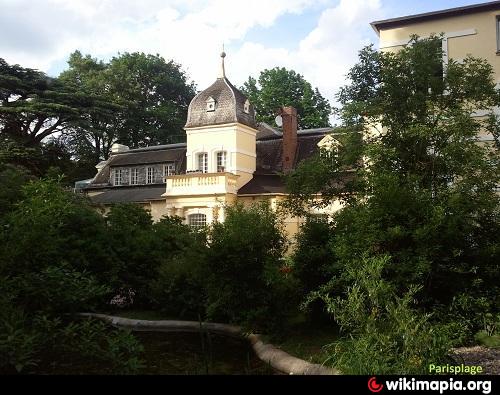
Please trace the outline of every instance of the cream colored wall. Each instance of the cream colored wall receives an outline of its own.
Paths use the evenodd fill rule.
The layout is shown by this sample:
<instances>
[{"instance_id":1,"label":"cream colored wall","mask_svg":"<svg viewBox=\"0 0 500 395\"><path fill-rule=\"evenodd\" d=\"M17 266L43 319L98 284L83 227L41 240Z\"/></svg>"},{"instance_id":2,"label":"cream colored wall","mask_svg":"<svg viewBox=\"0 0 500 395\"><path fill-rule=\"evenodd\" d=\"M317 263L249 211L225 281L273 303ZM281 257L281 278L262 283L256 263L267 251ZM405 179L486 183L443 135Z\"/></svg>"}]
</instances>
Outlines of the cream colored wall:
<instances>
[{"instance_id":1,"label":"cream colored wall","mask_svg":"<svg viewBox=\"0 0 500 395\"><path fill-rule=\"evenodd\" d=\"M154 223L160 220L163 216L168 215L168 213L165 201L151 201L149 204L144 206L144 208L149 210L153 219Z\"/></svg>"},{"instance_id":2,"label":"cream colored wall","mask_svg":"<svg viewBox=\"0 0 500 395\"><path fill-rule=\"evenodd\" d=\"M433 33L439 34L444 33L449 37L447 40L448 57L457 60L464 59L468 54L485 59L492 65L495 71L497 82L500 82L500 56L496 54L497 50L496 35L496 16L500 14L499 10L445 18L437 20L411 23L403 27L383 30L380 31L380 47L385 48L390 47L408 40L413 33L422 37L426 37Z\"/></svg>"},{"instance_id":3,"label":"cream colored wall","mask_svg":"<svg viewBox=\"0 0 500 395\"><path fill-rule=\"evenodd\" d=\"M281 194L279 195L268 195L242 196L238 197L238 202L242 202L246 207L256 203L263 201L269 202L272 208L276 210L287 199L286 195ZM283 219L284 228L288 238L292 245L290 251L293 250L293 246L296 240L295 239L301 225L305 222L305 218L302 217L292 216L287 213ZM342 205L340 201L334 201L329 206L322 209L313 209L310 214L327 214L331 215L342 208Z\"/></svg>"},{"instance_id":4,"label":"cream colored wall","mask_svg":"<svg viewBox=\"0 0 500 395\"><path fill-rule=\"evenodd\" d=\"M224 194L226 195L210 196L195 196L167 197L165 204L166 215L177 216L184 218L186 224L189 215L197 213L205 214L207 217L207 223L210 223L216 220L220 221L224 221L224 206L233 204L236 200L236 196L231 194Z\"/></svg>"},{"instance_id":5,"label":"cream colored wall","mask_svg":"<svg viewBox=\"0 0 500 395\"><path fill-rule=\"evenodd\" d=\"M500 10L476 13L468 15L456 16L430 21L411 23L403 27L380 30L380 49L388 51L396 51L401 48L403 44L407 42L413 33L421 37L427 37L433 33L437 34L444 33L443 50L448 54L444 59L445 63L449 60L461 61L469 55L487 60L493 68L495 75L494 77L498 87L500 87L500 56L497 52L497 42L496 19L500 14ZM492 141L493 137L488 133L480 132L479 141ZM485 114L484 110L471 115L479 118ZM500 116L500 107L492 110Z\"/></svg>"},{"instance_id":6,"label":"cream colored wall","mask_svg":"<svg viewBox=\"0 0 500 395\"><path fill-rule=\"evenodd\" d=\"M205 152L209 153L208 173L214 173L217 171L216 164L216 153L219 151L227 151L227 171L239 175L236 187L240 188L244 185L251 179L256 168L256 130L244 125L237 123L232 124L218 125L196 128L190 128L186 129L187 141L187 150L186 154L187 164L187 170L196 170L198 166L197 161L197 153Z\"/></svg>"}]
</instances>

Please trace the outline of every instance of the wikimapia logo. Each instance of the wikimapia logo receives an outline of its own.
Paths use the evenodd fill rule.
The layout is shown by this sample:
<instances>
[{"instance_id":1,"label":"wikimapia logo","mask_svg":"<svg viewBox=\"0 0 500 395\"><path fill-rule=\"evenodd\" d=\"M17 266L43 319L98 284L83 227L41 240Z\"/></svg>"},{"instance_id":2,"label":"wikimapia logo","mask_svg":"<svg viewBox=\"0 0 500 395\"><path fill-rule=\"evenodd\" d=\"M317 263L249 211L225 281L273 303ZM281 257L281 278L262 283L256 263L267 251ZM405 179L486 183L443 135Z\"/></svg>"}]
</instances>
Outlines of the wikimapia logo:
<instances>
[{"instance_id":1,"label":"wikimapia logo","mask_svg":"<svg viewBox=\"0 0 500 395\"><path fill-rule=\"evenodd\" d=\"M406 377L395 380L389 380L385 381L385 385L376 382L376 377L371 377L368 381L368 389L373 393L380 393L385 387L387 391L436 391L442 394L446 391L480 391L484 394L490 394L492 389L492 384L491 380L455 380L453 377L445 380L416 380L415 378L407 379Z\"/></svg>"},{"instance_id":2,"label":"wikimapia logo","mask_svg":"<svg viewBox=\"0 0 500 395\"><path fill-rule=\"evenodd\" d=\"M371 392L376 393L380 392L383 388L384 387L383 384L380 384L376 383L376 377L373 377L368 380L368 388Z\"/></svg>"}]
</instances>

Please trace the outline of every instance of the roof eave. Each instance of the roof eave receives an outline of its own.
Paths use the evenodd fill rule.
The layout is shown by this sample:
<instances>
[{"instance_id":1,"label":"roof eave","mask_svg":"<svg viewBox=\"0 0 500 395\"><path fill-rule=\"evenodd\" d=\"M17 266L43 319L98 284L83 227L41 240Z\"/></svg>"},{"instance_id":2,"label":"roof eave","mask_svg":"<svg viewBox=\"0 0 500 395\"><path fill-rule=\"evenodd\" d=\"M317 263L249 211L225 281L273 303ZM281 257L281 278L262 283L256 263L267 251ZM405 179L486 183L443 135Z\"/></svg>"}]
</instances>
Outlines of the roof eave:
<instances>
[{"instance_id":1,"label":"roof eave","mask_svg":"<svg viewBox=\"0 0 500 395\"><path fill-rule=\"evenodd\" d=\"M380 31L377 27L377 23L379 22L371 22L370 25L374 31L377 35L379 38L380 36Z\"/></svg>"},{"instance_id":2,"label":"roof eave","mask_svg":"<svg viewBox=\"0 0 500 395\"><path fill-rule=\"evenodd\" d=\"M380 30L386 27L395 27L417 22L435 19L450 17L458 15L463 15L471 13L484 12L491 10L500 9L500 0L490 2L470 5L423 13L393 18L371 22L370 24L378 36L380 34Z\"/></svg>"}]
</instances>

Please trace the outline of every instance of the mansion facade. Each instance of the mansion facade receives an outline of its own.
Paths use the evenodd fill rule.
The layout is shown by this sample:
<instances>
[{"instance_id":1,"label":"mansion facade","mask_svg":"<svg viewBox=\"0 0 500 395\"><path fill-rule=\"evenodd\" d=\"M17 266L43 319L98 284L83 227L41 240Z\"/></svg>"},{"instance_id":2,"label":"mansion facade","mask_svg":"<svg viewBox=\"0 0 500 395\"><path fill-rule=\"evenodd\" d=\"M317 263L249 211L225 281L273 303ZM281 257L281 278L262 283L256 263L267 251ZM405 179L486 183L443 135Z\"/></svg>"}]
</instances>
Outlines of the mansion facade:
<instances>
[{"instance_id":1,"label":"mansion facade","mask_svg":"<svg viewBox=\"0 0 500 395\"><path fill-rule=\"evenodd\" d=\"M335 130L331 127L297 131L297 111L291 107L281 108L282 132L264 123L258 124L255 119L255 110L245 95L232 85L226 77L224 67L224 53L222 53L222 62L220 75L212 85L195 96L189 105L186 126L186 143L165 145L134 149L118 144L113 145L109 159L99 164L96 176L85 186L84 191L95 204L107 207L114 204L131 202L139 204L150 211L154 220L158 220L163 216L178 216L184 219L185 223L195 227L206 225L216 221L224 221L225 206L240 202L248 204L266 200L274 207L287 196L283 175L294 169L299 162L317 153L323 144L330 143ZM286 230L291 235L295 234L303 219L288 217L285 221Z\"/></svg>"},{"instance_id":2,"label":"mansion facade","mask_svg":"<svg viewBox=\"0 0 500 395\"><path fill-rule=\"evenodd\" d=\"M282 131L265 124L257 124L252 103L225 77L223 52L220 75L212 85L195 96L189 106L185 128L187 140L185 144L174 144L135 149L115 144L109 159L97 165L98 173L83 189L94 203L107 207L115 203L133 202L148 208L156 221L165 215L174 215L184 218L186 225L200 226L224 220L224 207L238 201L246 204L266 200L274 207L287 196L282 175L292 171L301 161L318 153L321 147L335 144L335 130L331 128L297 130L297 111L292 107L281 108ZM380 50L396 51L406 45L414 34L424 37L442 33L443 71L450 59L459 61L469 55L485 59L493 66L496 82L500 87L500 1L485 3L439 11L378 21L371 24L380 39ZM296 233L303 218L289 217L284 220L289 236ZM342 206L336 202L324 211L311 213L321 215L338 210ZM493 137L486 134L479 137L484 143L492 143ZM487 111L478 111L471 116L484 117ZM500 107L494 111L500 116Z\"/></svg>"}]
</instances>

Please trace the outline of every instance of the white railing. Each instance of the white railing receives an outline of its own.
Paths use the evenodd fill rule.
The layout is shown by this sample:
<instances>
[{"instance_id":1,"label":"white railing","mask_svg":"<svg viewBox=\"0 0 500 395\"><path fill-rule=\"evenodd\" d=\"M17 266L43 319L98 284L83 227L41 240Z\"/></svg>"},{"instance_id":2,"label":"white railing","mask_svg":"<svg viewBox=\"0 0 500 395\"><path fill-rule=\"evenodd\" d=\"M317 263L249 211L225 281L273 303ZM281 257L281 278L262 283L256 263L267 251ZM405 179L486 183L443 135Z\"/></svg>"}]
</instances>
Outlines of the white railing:
<instances>
[{"instance_id":1,"label":"white railing","mask_svg":"<svg viewBox=\"0 0 500 395\"><path fill-rule=\"evenodd\" d=\"M166 177L166 196L171 196L221 193L232 193L236 194L238 183L237 181L239 176L232 173L193 173L195 172L181 175L175 175Z\"/></svg>"}]
</instances>

